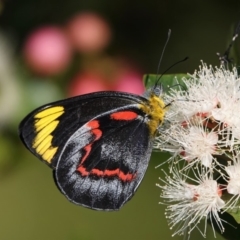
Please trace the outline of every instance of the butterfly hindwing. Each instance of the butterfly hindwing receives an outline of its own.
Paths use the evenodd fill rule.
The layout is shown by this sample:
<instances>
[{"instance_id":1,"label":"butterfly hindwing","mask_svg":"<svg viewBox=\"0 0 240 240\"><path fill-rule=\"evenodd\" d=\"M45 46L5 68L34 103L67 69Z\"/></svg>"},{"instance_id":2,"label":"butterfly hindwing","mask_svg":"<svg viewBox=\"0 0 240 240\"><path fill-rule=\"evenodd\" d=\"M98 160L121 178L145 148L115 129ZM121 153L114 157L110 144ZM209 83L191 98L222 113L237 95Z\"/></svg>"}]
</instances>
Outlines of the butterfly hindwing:
<instances>
[{"instance_id":1,"label":"butterfly hindwing","mask_svg":"<svg viewBox=\"0 0 240 240\"><path fill-rule=\"evenodd\" d=\"M68 140L63 148L56 166L55 175L55 180L59 188L66 197L71 201L77 204L94 209L117 210L127 201L132 197L143 177L147 168L152 148L152 142L149 130L145 122L144 113L139 109L137 104L134 106L126 106L119 109L104 113L96 118L89 121L74 132Z\"/></svg>"},{"instance_id":2,"label":"butterfly hindwing","mask_svg":"<svg viewBox=\"0 0 240 240\"><path fill-rule=\"evenodd\" d=\"M113 92L98 92L71 98L45 105L31 112L21 123L19 127L20 137L25 145L33 154L53 168L55 168L60 154L65 144L74 132L90 120L103 113L115 109L130 105L139 103L145 99L140 96L125 93Z\"/></svg>"}]
</instances>

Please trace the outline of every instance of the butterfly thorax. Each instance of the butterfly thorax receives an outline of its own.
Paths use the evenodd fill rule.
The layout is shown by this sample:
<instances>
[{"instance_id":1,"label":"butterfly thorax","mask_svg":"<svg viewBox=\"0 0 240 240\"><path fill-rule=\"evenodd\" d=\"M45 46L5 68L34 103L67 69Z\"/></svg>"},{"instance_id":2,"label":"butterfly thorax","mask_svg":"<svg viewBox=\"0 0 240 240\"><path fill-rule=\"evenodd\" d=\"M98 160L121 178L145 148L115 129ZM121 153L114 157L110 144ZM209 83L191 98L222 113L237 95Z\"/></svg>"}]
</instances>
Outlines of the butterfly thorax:
<instances>
[{"instance_id":1,"label":"butterfly thorax","mask_svg":"<svg viewBox=\"0 0 240 240\"><path fill-rule=\"evenodd\" d=\"M150 131L151 136L154 137L159 126L163 123L166 109L165 108L165 104L162 98L153 93L151 93L146 103L145 104L141 104L140 109L147 115L148 121L147 123Z\"/></svg>"}]
</instances>

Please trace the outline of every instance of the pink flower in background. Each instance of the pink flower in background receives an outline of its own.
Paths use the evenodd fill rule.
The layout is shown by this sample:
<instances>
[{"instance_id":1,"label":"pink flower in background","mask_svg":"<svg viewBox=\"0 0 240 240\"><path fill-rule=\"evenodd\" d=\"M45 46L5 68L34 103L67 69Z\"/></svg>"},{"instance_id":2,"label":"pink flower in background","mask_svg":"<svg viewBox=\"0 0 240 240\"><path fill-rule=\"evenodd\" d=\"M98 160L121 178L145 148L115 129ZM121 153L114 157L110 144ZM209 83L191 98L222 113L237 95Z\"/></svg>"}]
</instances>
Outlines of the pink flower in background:
<instances>
[{"instance_id":1,"label":"pink flower in background","mask_svg":"<svg viewBox=\"0 0 240 240\"><path fill-rule=\"evenodd\" d=\"M55 26L48 26L42 27L36 30L29 35L25 43L23 50L23 54L26 62L30 69L38 75L47 76L51 76L61 74L71 63L73 50L77 51L82 54L80 63L76 74L70 82L67 91L68 97L99 91L119 91L140 94L144 93L144 86L142 80L142 74L134 67L134 64L130 63L126 60L120 60L117 58L108 57L104 54L100 54L94 55L93 53L102 51L110 42L112 35L108 22L96 13L86 12L78 14L69 20L64 31L59 27Z\"/></svg>"},{"instance_id":2,"label":"pink flower in background","mask_svg":"<svg viewBox=\"0 0 240 240\"><path fill-rule=\"evenodd\" d=\"M107 84L104 80L102 76L99 74L91 72L87 72L83 73L80 73L74 77L74 79L70 82L68 90L68 96L72 97L75 96L89 93L93 92L110 90L110 89Z\"/></svg>"},{"instance_id":3,"label":"pink flower in background","mask_svg":"<svg viewBox=\"0 0 240 240\"><path fill-rule=\"evenodd\" d=\"M83 12L85 13L80 13L74 17L70 20L67 26L67 33L72 44L78 51L82 53L86 53L100 51L108 45L111 39L111 31L109 26L107 22L100 16L94 13L88 12Z\"/></svg>"},{"instance_id":4,"label":"pink flower in background","mask_svg":"<svg viewBox=\"0 0 240 240\"><path fill-rule=\"evenodd\" d=\"M106 76L102 73L95 71L91 71L81 72L77 74L69 84L68 93L67 95L71 97L92 92L103 91L119 91L132 93L141 95L144 91L144 88L142 80L142 76L137 71L134 70L130 71L122 72L114 74L113 75L112 79L108 80Z\"/></svg>"},{"instance_id":5,"label":"pink flower in background","mask_svg":"<svg viewBox=\"0 0 240 240\"><path fill-rule=\"evenodd\" d=\"M35 72L41 75L45 75L45 76L58 74L65 70L69 63L71 59L72 52L68 40L63 31L59 28L55 26L46 26L36 30L30 34L25 43L23 51L24 57L26 61L28 66Z\"/></svg>"},{"instance_id":6,"label":"pink flower in background","mask_svg":"<svg viewBox=\"0 0 240 240\"><path fill-rule=\"evenodd\" d=\"M135 94L139 94L139 95L143 94L145 90L144 85L142 79L142 75L136 71L132 70L128 71L126 71L121 73L117 76L116 81L114 88L114 90L118 91L134 93Z\"/></svg>"}]
</instances>

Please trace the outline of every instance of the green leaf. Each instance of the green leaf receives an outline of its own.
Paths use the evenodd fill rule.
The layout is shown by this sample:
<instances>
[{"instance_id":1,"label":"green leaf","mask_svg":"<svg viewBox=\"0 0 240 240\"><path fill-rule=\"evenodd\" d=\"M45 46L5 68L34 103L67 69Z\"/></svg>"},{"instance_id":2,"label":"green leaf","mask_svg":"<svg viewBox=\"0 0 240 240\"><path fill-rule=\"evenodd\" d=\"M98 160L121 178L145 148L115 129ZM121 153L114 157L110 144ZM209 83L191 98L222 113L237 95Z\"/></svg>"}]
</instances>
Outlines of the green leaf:
<instances>
[{"instance_id":1,"label":"green leaf","mask_svg":"<svg viewBox=\"0 0 240 240\"><path fill-rule=\"evenodd\" d=\"M168 92L171 87L179 85L183 85L184 87L184 84L182 80L183 77L188 78L189 78L189 75L181 73L177 73L179 74L166 74L161 76L161 78L160 79L160 75L150 74L145 74L143 77L143 81L146 88L149 88L153 86L158 82L162 84L164 89L164 92Z\"/></svg>"},{"instance_id":2,"label":"green leaf","mask_svg":"<svg viewBox=\"0 0 240 240\"><path fill-rule=\"evenodd\" d=\"M229 213L225 212L224 213L220 215L224 229L224 232L221 232L219 228L219 223L217 219L217 221L212 218L212 219L208 218L208 223L213 224L214 228L224 239L229 240L239 240L240 238L240 225L236 223L236 221Z\"/></svg>"},{"instance_id":3,"label":"green leaf","mask_svg":"<svg viewBox=\"0 0 240 240\"><path fill-rule=\"evenodd\" d=\"M238 208L237 208L233 210L228 210L227 213L231 215L239 225L240 223L240 209ZM238 203L237 202L236 206L239 206L239 200Z\"/></svg>"},{"instance_id":4,"label":"green leaf","mask_svg":"<svg viewBox=\"0 0 240 240\"><path fill-rule=\"evenodd\" d=\"M238 224L240 224L240 200L239 200L233 205L237 206L233 209L231 209L231 208L226 211L227 213L231 215ZM227 193L225 193L222 195L222 199L226 202L231 201L231 199L233 195L226 192Z\"/></svg>"}]
</instances>

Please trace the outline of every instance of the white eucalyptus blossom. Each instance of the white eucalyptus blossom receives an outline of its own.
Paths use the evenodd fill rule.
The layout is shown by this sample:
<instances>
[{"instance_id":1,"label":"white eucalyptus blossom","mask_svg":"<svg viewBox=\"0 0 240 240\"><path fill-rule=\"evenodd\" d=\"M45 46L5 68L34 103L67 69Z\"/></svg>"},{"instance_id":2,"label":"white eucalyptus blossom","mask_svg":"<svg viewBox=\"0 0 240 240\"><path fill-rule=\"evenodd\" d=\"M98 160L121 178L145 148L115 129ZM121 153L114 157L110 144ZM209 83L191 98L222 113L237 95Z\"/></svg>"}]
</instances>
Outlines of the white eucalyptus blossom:
<instances>
[{"instance_id":1,"label":"white eucalyptus blossom","mask_svg":"<svg viewBox=\"0 0 240 240\"><path fill-rule=\"evenodd\" d=\"M182 175L178 169L173 169L171 176L165 173L165 179L159 178L164 185L158 184L156 185L162 189L161 197L164 201L159 203L167 204L165 215L169 222L170 229L174 228L176 229L172 236L177 234L182 235L187 231L189 235L202 219L205 221L205 226L203 231L199 229L204 237L206 236L206 230L207 220L209 219L214 229L212 221L214 219L222 233L224 230L221 219L219 216L220 211L224 208L225 202L221 198L222 192L217 182L213 179L212 174L203 172L202 171L202 175L199 171L197 177L193 183L189 183L193 179L189 179L186 175Z\"/></svg>"},{"instance_id":2,"label":"white eucalyptus blossom","mask_svg":"<svg viewBox=\"0 0 240 240\"><path fill-rule=\"evenodd\" d=\"M240 197L240 78L235 67L231 70L222 67L214 68L203 63L198 71L186 78L182 78L184 84L180 83L178 89L174 88L165 97L165 103L172 103L166 113L165 125L159 133L154 144L155 149L166 151L171 153L169 160L171 177L165 173L165 180L161 179L163 185L158 185L162 191L161 197L167 205L166 212L166 216L169 221L170 228L177 227L173 235L179 234L183 234L186 230L190 233L198 224L200 220L204 219L206 224L207 219L215 221L221 232L225 231L218 213L238 208ZM219 185L217 182L218 178L225 180L225 184ZM177 167L179 162L183 162L184 166L180 171ZM222 198L223 190L229 195L227 198ZM193 173L193 179L188 176L189 170ZM206 227L202 232L204 237L206 233Z\"/></svg>"},{"instance_id":3,"label":"white eucalyptus blossom","mask_svg":"<svg viewBox=\"0 0 240 240\"><path fill-rule=\"evenodd\" d=\"M228 186L227 184L227 189L228 193L239 196L240 194L240 164L239 162L233 165L229 165L231 166L226 167L226 171L229 177Z\"/></svg>"},{"instance_id":4,"label":"white eucalyptus blossom","mask_svg":"<svg viewBox=\"0 0 240 240\"><path fill-rule=\"evenodd\" d=\"M239 98L239 86L240 80L238 76L236 67L230 71L222 67L218 68L216 66L215 70L212 66L208 66L203 63L199 70L192 75L187 78L183 78L182 80L187 89L178 88L180 89L172 89L170 95L166 97L166 101L170 102L174 102L168 112L166 116L173 115L171 120L176 121L181 121L188 117L188 118L200 113L210 116L212 115L217 117L216 120L224 121L226 119L231 116L226 116L227 113L233 113L228 109L225 113L225 106L231 103L235 102L235 105L229 107L233 109L238 106L235 101ZM220 116L222 113L224 117ZM229 123L233 123L230 120ZM233 114L236 116L237 113Z\"/></svg>"},{"instance_id":5,"label":"white eucalyptus blossom","mask_svg":"<svg viewBox=\"0 0 240 240\"><path fill-rule=\"evenodd\" d=\"M164 150L169 152L170 146L168 145L172 145L172 152L176 151L175 152L175 156L179 155L178 156L185 160L189 163L188 167L190 167L194 164L198 162L207 167L210 167L214 158L214 155L218 155L221 150L219 146L221 143L218 138L218 134L213 131L206 131L202 123L196 125L189 122L187 127L182 125L178 124L172 126L170 131L168 131L168 140L163 144L157 138L155 145Z\"/></svg>"},{"instance_id":6,"label":"white eucalyptus blossom","mask_svg":"<svg viewBox=\"0 0 240 240\"><path fill-rule=\"evenodd\" d=\"M188 79L184 78L183 81L187 88L183 90L180 87L178 90L174 89L166 97L166 102L173 102L166 114L166 121L170 127L163 131L156 139L155 144L155 148L167 151L171 149L174 155L181 155L181 158L191 162L195 160L200 163L209 168L215 155L223 155L236 149L236 147L240 142L240 119L239 115L240 109L240 79L235 68L231 71L222 67L218 68L209 67L203 63L199 71L197 71Z\"/></svg>"},{"instance_id":7,"label":"white eucalyptus blossom","mask_svg":"<svg viewBox=\"0 0 240 240\"><path fill-rule=\"evenodd\" d=\"M235 158L234 158L231 165L225 167L225 170L227 174L227 187L226 185L227 192L233 197L228 201L227 206L228 204L227 209L234 210L239 209L239 206L237 206L238 202L240 198L240 155L239 155Z\"/></svg>"}]
</instances>

